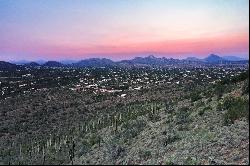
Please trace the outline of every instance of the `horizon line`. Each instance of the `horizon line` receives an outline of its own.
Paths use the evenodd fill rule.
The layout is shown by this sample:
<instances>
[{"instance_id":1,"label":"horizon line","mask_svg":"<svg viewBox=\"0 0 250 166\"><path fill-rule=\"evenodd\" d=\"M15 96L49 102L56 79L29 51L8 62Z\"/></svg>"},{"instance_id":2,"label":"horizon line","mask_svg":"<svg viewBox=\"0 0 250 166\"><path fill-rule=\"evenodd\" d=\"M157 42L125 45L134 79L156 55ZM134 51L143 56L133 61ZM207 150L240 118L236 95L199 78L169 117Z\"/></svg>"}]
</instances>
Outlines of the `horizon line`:
<instances>
[{"instance_id":1,"label":"horizon line","mask_svg":"<svg viewBox=\"0 0 250 166\"><path fill-rule=\"evenodd\" d=\"M227 55L221 56L217 54L212 53L203 58L199 58L195 56L179 57L168 57L162 56L160 57L153 54L152 54L145 56L137 56L126 59L114 60L113 58L103 57L93 57L77 59L71 58L73 59L60 59L62 60L56 59L58 60L52 59L46 59L48 60L43 59L31 60L26 59L18 60L0 60L1 61L3 61L11 63L23 63L23 64L32 62L36 62L36 63L40 61L45 62L45 63L49 61L54 61L62 63L64 61L75 61L71 63L73 63L78 62L83 60L98 59L106 59L110 60L114 62L118 62L126 60L132 60L136 58L144 58L152 56L156 58L162 58L171 59L184 60L188 58L196 58L201 60L211 55L216 55L223 58L224 57L236 57L241 59L242 60L249 60L249 56L242 58L244 57L237 56L233 56Z\"/></svg>"}]
</instances>

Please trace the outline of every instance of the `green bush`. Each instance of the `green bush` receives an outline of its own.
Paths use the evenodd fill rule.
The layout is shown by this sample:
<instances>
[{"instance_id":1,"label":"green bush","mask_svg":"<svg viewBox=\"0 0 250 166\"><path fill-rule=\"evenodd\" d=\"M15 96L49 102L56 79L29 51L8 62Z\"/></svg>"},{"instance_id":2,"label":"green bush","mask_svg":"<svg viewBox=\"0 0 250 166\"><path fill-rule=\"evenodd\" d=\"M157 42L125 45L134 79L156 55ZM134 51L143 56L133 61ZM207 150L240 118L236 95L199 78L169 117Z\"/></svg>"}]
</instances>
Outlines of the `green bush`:
<instances>
[{"instance_id":1,"label":"green bush","mask_svg":"<svg viewBox=\"0 0 250 166\"><path fill-rule=\"evenodd\" d=\"M177 141L181 139L179 135L177 133L173 132L172 132L168 134L167 134L163 141L164 141L164 146L166 146Z\"/></svg>"},{"instance_id":2,"label":"green bush","mask_svg":"<svg viewBox=\"0 0 250 166\"><path fill-rule=\"evenodd\" d=\"M197 113L201 116L208 110L211 110L212 109L211 106L208 106L204 108Z\"/></svg>"},{"instance_id":3,"label":"green bush","mask_svg":"<svg viewBox=\"0 0 250 166\"><path fill-rule=\"evenodd\" d=\"M203 101L199 100L198 102L197 100L196 107L200 107L204 105L205 103Z\"/></svg>"},{"instance_id":4,"label":"green bush","mask_svg":"<svg viewBox=\"0 0 250 166\"><path fill-rule=\"evenodd\" d=\"M178 111L176 116L177 124L183 124L189 122L189 116L190 112L189 114L189 108L187 107L182 107L182 109L181 107L179 111Z\"/></svg>"},{"instance_id":5,"label":"green bush","mask_svg":"<svg viewBox=\"0 0 250 166\"><path fill-rule=\"evenodd\" d=\"M165 163L165 165L175 165L174 162L167 160Z\"/></svg>"},{"instance_id":6,"label":"green bush","mask_svg":"<svg viewBox=\"0 0 250 166\"><path fill-rule=\"evenodd\" d=\"M214 94L219 98L221 98L225 91L226 87L226 86L222 84L220 84L216 85L216 87L214 89Z\"/></svg>"},{"instance_id":7,"label":"green bush","mask_svg":"<svg viewBox=\"0 0 250 166\"><path fill-rule=\"evenodd\" d=\"M182 124L178 126L178 131L188 131L189 130L189 126L186 124Z\"/></svg>"},{"instance_id":8,"label":"green bush","mask_svg":"<svg viewBox=\"0 0 250 166\"><path fill-rule=\"evenodd\" d=\"M242 99L241 97L237 97L233 98L234 97L229 97L227 98L226 98L223 104L223 108L227 110L227 111L224 115L224 124L226 125L233 124L235 120L240 119L238 118L246 117L248 120L249 122L249 101L247 100Z\"/></svg>"},{"instance_id":9,"label":"green bush","mask_svg":"<svg viewBox=\"0 0 250 166\"><path fill-rule=\"evenodd\" d=\"M149 113L148 116L149 121L153 122L153 123L158 121L162 118L157 114L155 114Z\"/></svg>"},{"instance_id":10,"label":"green bush","mask_svg":"<svg viewBox=\"0 0 250 166\"><path fill-rule=\"evenodd\" d=\"M89 137L89 144L92 146L98 143L99 145L101 141L101 137L99 135L93 134Z\"/></svg>"},{"instance_id":11,"label":"green bush","mask_svg":"<svg viewBox=\"0 0 250 166\"><path fill-rule=\"evenodd\" d=\"M148 150L144 151L140 150L139 157L145 159L146 159L150 158L152 154L151 155L151 151Z\"/></svg>"},{"instance_id":12,"label":"green bush","mask_svg":"<svg viewBox=\"0 0 250 166\"><path fill-rule=\"evenodd\" d=\"M196 159L190 157L190 156L188 157L187 157L185 161L185 165L198 165L198 161L197 163Z\"/></svg>"},{"instance_id":13,"label":"green bush","mask_svg":"<svg viewBox=\"0 0 250 166\"><path fill-rule=\"evenodd\" d=\"M222 101L221 103L220 101L217 105L216 110L219 111L223 111L224 109Z\"/></svg>"},{"instance_id":14,"label":"green bush","mask_svg":"<svg viewBox=\"0 0 250 166\"><path fill-rule=\"evenodd\" d=\"M240 73L240 74L236 76L231 79L231 82L235 83L243 81L247 79L248 77L249 79L249 70L245 71L247 72Z\"/></svg>"},{"instance_id":15,"label":"green bush","mask_svg":"<svg viewBox=\"0 0 250 166\"><path fill-rule=\"evenodd\" d=\"M199 111L198 114L200 116L202 116L205 112L205 110L203 109Z\"/></svg>"},{"instance_id":16,"label":"green bush","mask_svg":"<svg viewBox=\"0 0 250 166\"><path fill-rule=\"evenodd\" d=\"M210 96L207 101L210 102L212 101L212 98Z\"/></svg>"},{"instance_id":17,"label":"green bush","mask_svg":"<svg viewBox=\"0 0 250 166\"><path fill-rule=\"evenodd\" d=\"M143 131L146 126L147 125L145 121L140 119L141 120L136 120L130 121L126 123L122 124L122 126L123 130L119 133L117 133L117 134L119 138L123 138L125 140L123 141L128 141L135 137L141 132Z\"/></svg>"},{"instance_id":18,"label":"green bush","mask_svg":"<svg viewBox=\"0 0 250 166\"><path fill-rule=\"evenodd\" d=\"M240 82L245 80L249 78L249 70L248 70L244 72L243 72L238 75L237 75L230 79L228 78L224 78L221 82L220 80L220 84L224 84L223 85L227 84Z\"/></svg>"},{"instance_id":19,"label":"green bush","mask_svg":"<svg viewBox=\"0 0 250 166\"><path fill-rule=\"evenodd\" d=\"M201 99L201 97L199 93L198 92L194 92L190 94L191 103L192 102L194 102Z\"/></svg>"},{"instance_id":20,"label":"green bush","mask_svg":"<svg viewBox=\"0 0 250 166\"><path fill-rule=\"evenodd\" d=\"M242 94L249 94L249 77L246 82L244 84L242 88Z\"/></svg>"}]
</instances>

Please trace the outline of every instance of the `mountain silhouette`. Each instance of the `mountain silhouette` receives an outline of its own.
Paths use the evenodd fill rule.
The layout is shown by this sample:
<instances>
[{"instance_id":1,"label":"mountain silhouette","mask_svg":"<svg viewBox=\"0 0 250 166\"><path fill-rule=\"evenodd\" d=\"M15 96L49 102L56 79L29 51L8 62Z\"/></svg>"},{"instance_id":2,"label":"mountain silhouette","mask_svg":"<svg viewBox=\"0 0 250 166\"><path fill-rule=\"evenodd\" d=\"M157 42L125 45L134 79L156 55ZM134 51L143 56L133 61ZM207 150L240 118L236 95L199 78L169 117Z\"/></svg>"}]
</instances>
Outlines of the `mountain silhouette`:
<instances>
[{"instance_id":1,"label":"mountain silhouette","mask_svg":"<svg viewBox=\"0 0 250 166\"><path fill-rule=\"evenodd\" d=\"M0 70L13 70L17 68L18 66L16 64L8 63L10 62L0 61Z\"/></svg>"},{"instance_id":2,"label":"mountain silhouette","mask_svg":"<svg viewBox=\"0 0 250 166\"><path fill-rule=\"evenodd\" d=\"M116 63L109 59L103 58L99 59L101 58L92 58L88 59L82 60L76 63L71 64L76 67L101 67L112 66L116 65Z\"/></svg>"},{"instance_id":3,"label":"mountain silhouette","mask_svg":"<svg viewBox=\"0 0 250 166\"><path fill-rule=\"evenodd\" d=\"M64 65L59 62L55 61L49 61L44 64L43 65L43 66L48 67L63 67Z\"/></svg>"}]
</instances>

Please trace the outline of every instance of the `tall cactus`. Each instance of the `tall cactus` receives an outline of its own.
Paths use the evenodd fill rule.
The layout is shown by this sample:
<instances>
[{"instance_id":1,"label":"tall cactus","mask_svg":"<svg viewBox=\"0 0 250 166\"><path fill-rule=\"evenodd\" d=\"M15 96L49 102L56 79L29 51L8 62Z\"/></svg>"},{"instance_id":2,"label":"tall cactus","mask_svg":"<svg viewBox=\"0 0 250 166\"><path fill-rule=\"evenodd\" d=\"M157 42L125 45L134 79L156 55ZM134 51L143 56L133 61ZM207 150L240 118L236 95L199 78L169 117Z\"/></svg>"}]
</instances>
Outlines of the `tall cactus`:
<instances>
[{"instance_id":1,"label":"tall cactus","mask_svg":"<svg viewBox=\"0 0 250 166\"><path fill-rule=\"evenodd\" d=\"M152 103L151 106L151 113L154 114L154 108Z\"/></svg>"},{"instance_id":2,"label":"tall cactus","mask_svg":"<svg viewBox=\"0 0 250 166\"><path fill-rule=\"evenodd\" d=\"M42 159L43 159L42 165L46 164L45 163L46 156L45 155L45 147L43 147L42 152L42 157L43 155Z\"/></svg>"},{"instance_id":3,"label":"tall cactus","mask_svg":"<svg viewBox=\"0 0 250 166\"><path fill-rule=\"evenodd\" d=\"M116 115L115 117L114 125L115 129L115 132L117 132L118 128L118 121Z\"/></svg>"},{"instance_id":4,"label":"tall cactus","mask_svg":"<svg viewBox=\"0 0 250 166\"><path fill-rule=\"evenodd\" d=\"M22 145L20 144L19 148L19 152L20 160L24 159L23 158L22 149Z\"/></svg>"},{"instance_id":5,"label":"tall cactus","mask_svg":"<svg viewBox=\"0 0 250 166\"><path fill-rule=\"evenodd\" d=\"M95 130L95 122L93 120L92 125L93 130Z\"/></svg>"},{"instance_id":6,"label":"tall cactus","mask_svg":"<svg viewBox=\"0 0 250 166\"><path fill-rule=\"evenodd\" d=\"M49 142L49 147L51 147L52 143L52 137L50 133Z\"/></svg>"},{"instance_id":7,"label":"tall cactus","mask_svg":"<svg viewBox=\"0 0 250 166\"><path fill-rule=\"evenodd\" d=\"M87 133L88 131L88 125L86 123L85 130Z\"/></svg>"},{"instance_id":8,"label":"tall cactus","mask_svg":"<svg viewBox=\"0 0 250 166\"><path fill-rule=\"evenodd\" d=\"M122 114L120 113L119 117L119 121L122 121Z\"/></svg>"},{"instance_id":9,"label":"tall cactus","mask_svg":"<svg viewBox=\"0 0 250 166\"><path fill-rule=\"evenodd\" d=\"M73 165L73 161L75 156L75 143L73 140L71 148L69 150L69 157L71 161L72 166Z\"/></svg>"}]
</instances>

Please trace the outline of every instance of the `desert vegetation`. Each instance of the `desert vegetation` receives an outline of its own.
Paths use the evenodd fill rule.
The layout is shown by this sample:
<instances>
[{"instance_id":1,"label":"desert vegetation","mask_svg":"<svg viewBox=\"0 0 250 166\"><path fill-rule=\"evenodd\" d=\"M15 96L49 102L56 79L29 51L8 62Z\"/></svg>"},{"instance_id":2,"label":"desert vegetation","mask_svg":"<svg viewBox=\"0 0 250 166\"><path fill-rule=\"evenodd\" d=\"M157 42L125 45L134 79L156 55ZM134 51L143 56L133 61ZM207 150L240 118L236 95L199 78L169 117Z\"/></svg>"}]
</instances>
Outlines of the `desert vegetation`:
<instances>
[{"instance_id":1,"label":"desert vegetation","mask_svg":"<svg viewBox=\"0 0 250 166\"><path fill-rule=\"evenodd\" d=\"M211 71L207 69L193 69L190 73L190 79L179 77L184 74L184 69L174 69L169 77L164 69L135 69L126 71L111 69L106 70L102 69L85 69L90 73L86 81L92 80L92 73L96 79L100 73L104 73L99 79L104 79L111 72L118 73L116 78L125 80L129 77L130 81L126 89L114 80L105 84L105 89L114 90L111 92L99 91L104 88L102 83L95 88L85 87L96 83L78 82L76 80L85 80L82 78L73 80L65 85L38 90L28 93L8 97L1 100L1 119L0 138L1 142L0 159L0 164L113 164L237 164L249 164L248 150L249 138L248 126L249 122L249 105L248 86L249 82L248 71L240 70L225 72L235 76L220 79L220 74L216 75L214 70L223 71L223 69L215 69ZM146 73L150 73L145 80L136 80ZM214 78L202 77L207 74L213 75ZM199 80L194 76L196 72L200 75ZM161 84L155 83L162 80ZM224 150L218 150L223 146Z\"/></svg>"}]
</instances>

